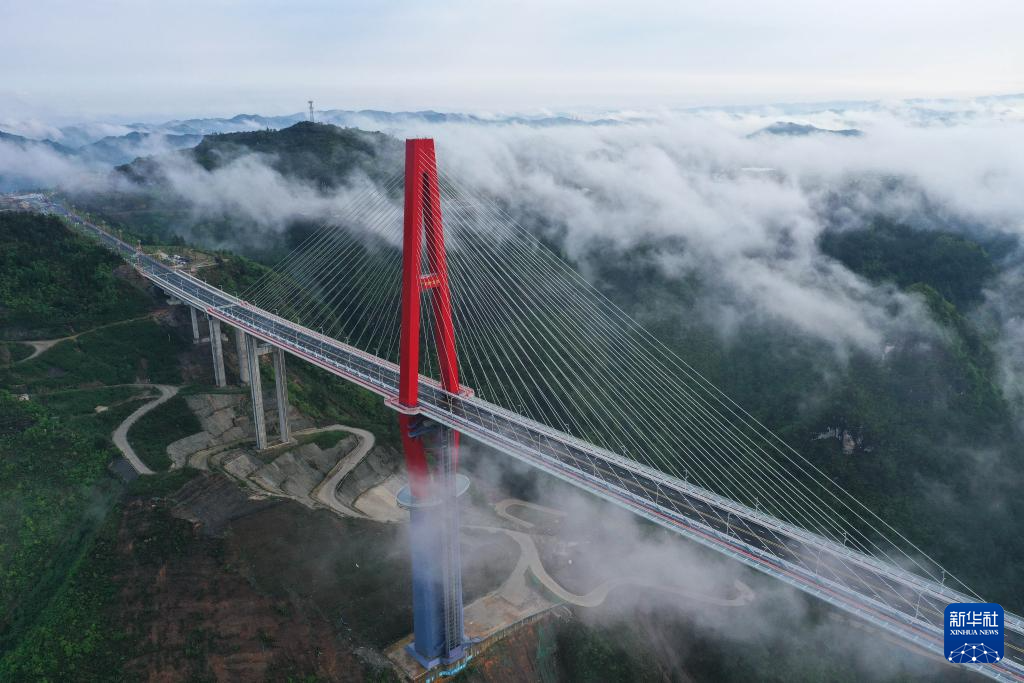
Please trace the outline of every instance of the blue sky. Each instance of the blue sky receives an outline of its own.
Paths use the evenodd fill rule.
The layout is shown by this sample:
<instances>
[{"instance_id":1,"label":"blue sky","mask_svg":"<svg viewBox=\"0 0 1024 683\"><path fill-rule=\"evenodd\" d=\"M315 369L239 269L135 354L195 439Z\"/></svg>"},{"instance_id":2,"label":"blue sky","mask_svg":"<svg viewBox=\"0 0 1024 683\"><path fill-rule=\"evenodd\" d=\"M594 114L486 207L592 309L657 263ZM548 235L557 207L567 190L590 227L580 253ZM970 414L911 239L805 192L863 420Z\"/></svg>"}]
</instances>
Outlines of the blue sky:
<instances>
[{"instance_id":1,"label":"blue sky","mask_svg":"<svg viewBox=\"0 0 1024 683\"><path fill-rule=\"evenodd\" d=\"M225 115L245 111L271 114L298 111L311 96L321 108L434 109L472 111L519 111L636 108L845 99L966 96L1024 91L1024 4L1018 0L886 0L754 2L551 0L477 2L249 1L173 2L130 1L6 0L0 27L0 117L156 119L186 115Z\"/></svg>"}]
</instances>

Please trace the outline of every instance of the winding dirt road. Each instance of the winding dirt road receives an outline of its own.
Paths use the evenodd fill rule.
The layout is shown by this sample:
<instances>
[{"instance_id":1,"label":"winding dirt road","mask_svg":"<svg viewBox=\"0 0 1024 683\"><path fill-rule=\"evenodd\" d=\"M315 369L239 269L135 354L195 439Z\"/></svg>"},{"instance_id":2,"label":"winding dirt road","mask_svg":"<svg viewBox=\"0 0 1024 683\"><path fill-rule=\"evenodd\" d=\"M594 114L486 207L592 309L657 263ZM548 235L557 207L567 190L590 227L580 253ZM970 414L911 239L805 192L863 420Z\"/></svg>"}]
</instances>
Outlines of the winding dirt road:
<instances>
[{"instance_id":1,"label":"winding dirt road","mask_svg":"<svg viewBox=\"0 0 1024 683\"><path fill-rule=\"evenodd\" d=\"M336 512L345 516L352 516L365 517L366 515L344 505L337 500L336 492L338 484L349 472L356 467L375 445L375 436L367 430L336 424L315 431L341 430L354 434L359 438L359 444L339 461L322 481L310 493L311 498L327 506Z\"/></svg>"},{"instance_id":2,"label":"winding dirt road","mask_svg":"<svg viewBox=\"0 0 1024 683\"><path fill-rule=\"evenodd\" d=\"M50 340L40 340L19 342L33 347L33 352L28 356L14 363L14 364L25 363L37 357L58 343L67 339L70 339L70 336L65 338Z\"/></svg>"},{"instance_id":3,"label":"winding dirt road","mask_svg":"<svg viewBox=\"0 0 1024 683\"><path fill-rule=\"evenodd\" d=\"M156 398L140 407L126 418L115 430L112 435L113 442L139 475L150 475L155 473L141 461L128 441L127 434L130 429L138 419L158 406L166 402L178 393L179 387L167 385L151 384L132 384L127 386L143 388L154 388L160 390L160 395Z\"/></svg>"}]
</instances>

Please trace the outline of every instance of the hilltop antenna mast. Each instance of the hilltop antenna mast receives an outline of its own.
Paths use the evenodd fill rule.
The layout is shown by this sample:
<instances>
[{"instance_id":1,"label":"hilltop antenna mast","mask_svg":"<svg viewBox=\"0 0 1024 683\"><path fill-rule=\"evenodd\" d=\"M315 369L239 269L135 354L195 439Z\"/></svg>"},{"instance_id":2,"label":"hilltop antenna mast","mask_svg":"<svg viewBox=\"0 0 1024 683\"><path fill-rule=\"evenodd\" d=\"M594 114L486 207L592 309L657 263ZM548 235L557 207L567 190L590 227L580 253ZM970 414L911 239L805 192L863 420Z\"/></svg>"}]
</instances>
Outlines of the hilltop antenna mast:
<instances>
[{"instance_id":1,"label":"hilltop antenna mast","mask_svg":"<svg viewBox=\"0 0 1024 683\"><path fill-rule=\"evenodd\" d=\"M314 119L313 100L308 100L309 110L309 120L311 123L316 121Z\"/></svg>"}]
</instances>

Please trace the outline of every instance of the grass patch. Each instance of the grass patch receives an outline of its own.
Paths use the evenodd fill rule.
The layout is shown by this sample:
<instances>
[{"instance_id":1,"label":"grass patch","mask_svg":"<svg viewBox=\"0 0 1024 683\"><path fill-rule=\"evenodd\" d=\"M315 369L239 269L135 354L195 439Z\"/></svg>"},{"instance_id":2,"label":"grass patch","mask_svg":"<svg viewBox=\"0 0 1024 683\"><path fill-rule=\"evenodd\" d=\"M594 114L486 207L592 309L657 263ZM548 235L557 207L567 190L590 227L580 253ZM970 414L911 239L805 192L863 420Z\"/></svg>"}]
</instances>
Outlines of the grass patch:
<instances>
[{"instance_id":1,"label":"grass patch","mask_svg":"<svg viewBox=\"0 0 1024 683\"><path fill-rule=\"evenodd\" d=\"M128 485L128 491L129 495L141 497L166 497L175 493L187 483L200 474L199 470L187 467L163 472L158 472L153 475L140 476Z\"/></svg>"},{"instance_id":2,"label":"grass patch","mask_svg":"<svg viewBox=\"0 0 1024 683\"><path fill-rule=\"evenodd\" d=\"M376 436L378 445L400 446L400 437L394 412L387 408L378 396L370 392L314 366L303 363L294 363L289 366L289 397L292 404L304 414L310 416L320 424L338 423L365 429Z\"/></svg>"},{"instance_id":3,"label":"grass patch","mask_svg":"<svg viewBox=\"0 0 1024 683\"><path fill-rule=\"evenodd\" d=\"M27 358L33 353L34 349L30 345L14 342L7 342L5 343L0 343L0 367L8 367Z\"/></svg>"},{"instance_id":4,"label":"grass patch","mask_svg":"<svg viewBox=\"0 0 1024 683\"><path fill-rule=\"evenodd\" d=\"M184 398L176 396L142 416L127 433L129 442L146 465L155 471L164 471L170 468L171 462L165 448L173 442L201 431L201 424L192 412Z\"/></svg>"},{"instance_id":5,"label":"grass patch","mask_svg":"<svg viewBox=\"0 0 1024 683\"><path fill-rule=\"evenodd\" d=\"M108 410L137 396L147 393L147 389L125 386L73 389L37 395L32 399L53 411L66 416L100 415L95 410L97 406L107 406Z\"/></svg>"},{"instance_id":6,"label":"grass patch","mask_svg":"<svg viewBox=\"0 0 1024 683\"><path fill-rule=\"evenodd\" d=\"M516 504L512 504L507 510L508 514L516 518L532 524L538 529L545 529L555 527L560 523L562 518L559 516L529 507Z\"/></svg>"},{"instance_id":7,"label":"grass patch","mask_svg":"<svg viewBox=\"0 0 1024 683\"><path fill-rule=\"evenodd\" d=\"M114 384L129 384L141 380L150 382L175 384L181 382L178 355L189 349L189 342L175 330L161 325L150 319L128 321L88 332L76 338L59 343L37 358L4 371L0 372L0 383L9 386L25 386L30 393L76 387L89 383Z\"/></svg>"},{"instance_id":8,"label":"grass patch","mask_svg":"<svg viewBox=\"0 0 1024 683\"><path fill-rule=\"evenodd\" d=\"M112 433L120 423L139 407L149 400L144 398L132 399L101 413L86 414L61 418L66 426L80 435L90 439L99 447L109 448L117 452L112 441Z\"/></svg>"},{"instance_id":9,"label":"grass patch","mask_svg":"<svg viewBox=\"0 0 1024 683\"><path fill-rule=\"evenodd\" d=\"M330 431L320 432L313 434L302 435L298 440L300 444L306 444L313 443L323 450L326 450L334 447L343 439L349 435L348 432L340 430L334 430Z\"/></svg>"}]
</instances>

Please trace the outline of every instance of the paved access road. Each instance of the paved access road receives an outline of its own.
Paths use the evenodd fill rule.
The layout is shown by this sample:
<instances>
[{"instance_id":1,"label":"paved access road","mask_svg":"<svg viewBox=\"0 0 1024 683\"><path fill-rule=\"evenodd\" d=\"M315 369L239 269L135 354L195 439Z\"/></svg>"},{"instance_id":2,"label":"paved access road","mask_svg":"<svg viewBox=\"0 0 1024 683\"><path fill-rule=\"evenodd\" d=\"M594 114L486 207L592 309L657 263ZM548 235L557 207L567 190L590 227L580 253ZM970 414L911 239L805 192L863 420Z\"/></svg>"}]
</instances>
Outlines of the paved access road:
<instances>
[{"instance_id":1,"label":"paved access road","mask_svg":"<svg viewBox=\"0 0 1024 683\"><path fill-rule=\"evenodd\" d=\"M128 441L127 436L128 432L137 420L150 411L174 397L179 392L179 387L155 384L133 384L128 386L143 388L156 388L161 393L158 397L140 407L125 419L114 431L112 437L114 443L139 475L150 475L155 474L138 456Z\"/></svg>"}]
</instances>

